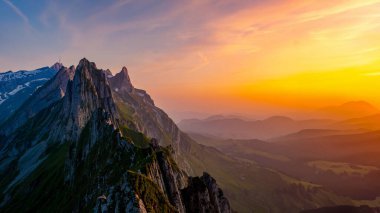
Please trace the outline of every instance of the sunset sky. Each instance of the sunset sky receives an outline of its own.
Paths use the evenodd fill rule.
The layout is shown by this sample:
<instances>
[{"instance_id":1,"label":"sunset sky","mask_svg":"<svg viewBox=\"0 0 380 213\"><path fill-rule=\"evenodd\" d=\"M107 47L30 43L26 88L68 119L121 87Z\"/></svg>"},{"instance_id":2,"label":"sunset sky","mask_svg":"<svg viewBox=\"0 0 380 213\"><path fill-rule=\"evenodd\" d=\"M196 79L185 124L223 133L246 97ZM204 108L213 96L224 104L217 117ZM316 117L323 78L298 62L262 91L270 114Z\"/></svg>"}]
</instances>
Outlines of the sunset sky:
<instances>
[{"instance_id":1,"label":"sunset sky","mask_svg":"<svg viewBox=\"0 0 380 213\"><path fill-rule=\"evenodd\" d=\"M116 74L124 64L128 69L134 85L147 90L159 106L177 118L189 111L203 114L232 113L251 115L285 114L296 111L303 111L353 100L366 100L380 108L380 71L380 0L346 0L260 1L112 1L107 0L97 1L43 1L39 4L25 0L0 0L0 71L30 69L50 65L61 59L65 66L78 63L83 56L95 62L99 68L110 69Z\"/></svg>"}]
</instances>

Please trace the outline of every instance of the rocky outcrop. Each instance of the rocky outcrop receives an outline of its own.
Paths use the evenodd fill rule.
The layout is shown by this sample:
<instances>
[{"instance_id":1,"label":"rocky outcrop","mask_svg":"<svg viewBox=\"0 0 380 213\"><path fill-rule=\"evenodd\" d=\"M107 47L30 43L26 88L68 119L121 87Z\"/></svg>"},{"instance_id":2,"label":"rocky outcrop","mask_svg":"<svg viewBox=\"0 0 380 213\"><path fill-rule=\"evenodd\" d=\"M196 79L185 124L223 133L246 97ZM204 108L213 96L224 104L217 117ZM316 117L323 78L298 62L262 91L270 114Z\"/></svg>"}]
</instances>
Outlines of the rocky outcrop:
<instances>
[{"instance_id":1,"label":"rocky outcrop","mask_svg":"<svg viewBox=\"0 0 380 213\"><path fill-rule=\"evenodd\" d=\"M81 131L92 117L94 113L106 113L109 117L107 123L112 124L116 127L118 126L117 120L119 116L114 103L110 87L105 72L97 68L94 62L90 62L85 58L80 61L75 73L74 80L68 83L66 94L63 100L64 117L68 118L68 122L64 124L65 132L65 140L78 140Z\"/></svg>"},{"instance_id":2,"label":"rocky outcrop","mask_svg":"<svg viewBox=\"0 0 380 213\"><path fill-rule=\"evenodd\" d=\"M182 134L176 125L163 110L155 106L154 102L147 92L143 90L135 88L132 84L129 77L127 69L124 67L120 72L110 79L111 88L118 108L123 119L129 127L143 133L149 137L157 139L162 146L172 145L177 155L178 154L189 151L188 139Z\"/></svg>"},{"instance_id":3,"label":"rocky outcrop","mask_svg":"<svg viewBox=\"0 0 380 213\"><path fill-rule=\"evenodd\" d=\"M125 92L131 93L132 92L134 88L132 84L129 76L128 71L126 67L123 67L121 71L113 77L112 76L109 80L112 87L115 91L127 91Z\"/></svg>"},{"instance_id":4,"label":"rocky outcrop","mask_svg":"<svg viewBox=\"0 0 380 213\"><path fill-rule=\"evenodd\" d=\"M217 185L215 180L208 173L204 173L202 177L190 177L188 182L188 186L182 190L183 199L187 212L202 213L211 212L230 213L231 209L228 200L224 196L222 191Z\"/></svg>"},{"instance_id":5,"label":"rocky outcrop","mask_svg":"<svg viewBox=\"0 0 380 213\"><path fill-rule=\"evenodd\" d=\"M148 177L150 177L161 189L167 195L170 202L180 212L186 212L184 205L182 201L181 193L180 189L187 185L187 175L182 171L178 167L176 163L172 158L173 154L170 148L171 147L165 148L157 147L159 148L154 148L155 154L155 160L147 167L147 171Z\"/></svg>"},{"instance_id":6,"label":"rocky outcrop","mask_svg":"<svg viewBox=\"0 0 380 213\"><path fill-rule=\"evenodd\" d=\"M58 62L54 64L49 68L53 69L58 72L60 70L61 70L62 67L64 67L62 63Z\"/></svg>"}]
</instances>

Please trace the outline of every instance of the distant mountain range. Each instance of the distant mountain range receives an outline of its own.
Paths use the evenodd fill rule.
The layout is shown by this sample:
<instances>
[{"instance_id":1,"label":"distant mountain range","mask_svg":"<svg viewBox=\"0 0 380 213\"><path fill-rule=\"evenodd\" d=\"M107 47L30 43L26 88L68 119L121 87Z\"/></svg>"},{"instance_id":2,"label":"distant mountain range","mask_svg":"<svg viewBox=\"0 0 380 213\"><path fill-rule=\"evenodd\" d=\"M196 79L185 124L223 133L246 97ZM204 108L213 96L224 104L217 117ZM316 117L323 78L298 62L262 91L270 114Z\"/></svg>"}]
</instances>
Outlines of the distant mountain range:
<instances>
[{"instance_id":1,"label":"distant mountain range","mask_svg":"<svg viewBox=\"0 0 380 213\"><path fill-rule=\"evenodd\" d=\"M335 131L339 131L343 134L348 133L371 131L380 129L380 112L373 106L367 102L360 101L356 102L349 102L339 106L327 107L319 110L310 115L313 119L297 120L284 116L275 116L260 120L249 119L239 116L230 116L216 115L208 117L204 119L187 119L181 120L178 124L179 128L185 132L196 133L222 138L241 139L260 139L265 140L278 137L283 136L305 130L317 132L323 131L326 133Z\"/></svg>"},{"instance_id":2,"label":"distant mountain range","mask_svg":"<svg viewBox=\"0 0 380 213\"><path fill-rule=\"evenodd\" d=\"M26 99L55 75L59 70L62 66L62 64L57 63L50 67L45 67L30 71L25 71L23 70L15 72L9 71L0 74L0 124L6 120Z\"/></svg>"},{"instance_id":3,"label":"distant mountain range","mask_svg":"<svg viewBox=\"0 0 380 213\"><path fill-rule=\"evenodd\" d=\"M380 177L379 150L380 132L380 115L376 109L366 102L351 102L326 110L330 113L341 108L345 113L335 116L336 120L317 119L305 120L295 120L287 117L277 116L262 120L247 120L243 118L227 117L218 115L203 119L190 119L181 121L178 126L190 135L194 140L203 145L213 147L230 158L239 160L242 164L251 162L252 171L244 167L244 172L236 168L235 173L241 174L241 181L233 182L226 185L226 191L236 196L240 188L234 188L235 184L243 185L245 189L249 189L262 196L272 193L277 194L271 198L263 199L273 201L278 206L285 206L286 212L297 212L308 209L300 212L378 212L380 204L379 196L380 186L378 179ZM253 194L247 192L238 199L255 201L257 197ZM282 212L274 206L273 209L268 207L262 212ZM297 203L291 200L296 197L299 199ZM273 181L278 177L284 181ZM361 110L347 110L356 107ZM226 163L228 168L240 166L231 166ZM256 203L252 205L258 206L260 204ZM273 172L268 174L267 170ZM258 185L264 187L253 187Z\"/></svg>"},{"instance_id":4,"label":"distant mountain range","mask_svg":"<svg viewBox=\"0 0 380 213\"><path fill-rule=\"evenodd\" d=\"M348 102L341 105L334 106L330 106L319 109L312 114L311 116L331 119L338 120L343 120L362 117L369 116L380 113L380 111L375 107L369 103L364 101L350 101L352 102Z\"/></svg>"},{"instance_id":5,"label":"distant mountain range","mask_svg":"<svg viewBox=\"0 0 380 213\"><path fill-rule=\"evenodd\" d=\"M180 129L186 132L200 133L202 134L211 135L224 138L247 139L267 139L284 135L299 131L303 129L317 129L324 128L334 123L333 120L316 119L306 120L294 120L288 117L282 116L276 116L261 120L249 121L238 118L226 118L221 116L215 117L203 119L191 119L183 120L177 124Z\"/></svg>"}]
</instances>

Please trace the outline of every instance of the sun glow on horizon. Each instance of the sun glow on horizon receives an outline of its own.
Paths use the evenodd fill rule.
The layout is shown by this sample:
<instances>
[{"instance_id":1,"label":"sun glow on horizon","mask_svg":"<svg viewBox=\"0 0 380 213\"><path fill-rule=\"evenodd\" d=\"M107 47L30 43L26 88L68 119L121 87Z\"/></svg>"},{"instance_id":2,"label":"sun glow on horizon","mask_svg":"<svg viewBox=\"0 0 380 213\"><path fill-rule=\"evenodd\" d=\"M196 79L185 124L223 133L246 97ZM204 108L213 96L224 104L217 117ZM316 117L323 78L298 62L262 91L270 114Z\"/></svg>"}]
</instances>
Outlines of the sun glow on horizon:
<instances>
[{"instance_id":1,"label":"sun glow on horizon","mask_svg":"<svg viewBox=\"0 0 380 213\"><path fill-rule=\"evenodd\" d=\"M252 102L276 106L281 106L298 110L308 110L333 104L337 104L353 100L366 100L380 107L377 95L379 90L380 50L379 46L380 30L379 1L350 1L334 2L306 1L302 3L295 1L289 1L280 3L275 3L270 7L257 8L254 12L250 9L244 10L239 13L220 20L209 27L216 28L214 37L220 44L215 52L205 53L213 58L225 58L218 64L209 58L209 69L231 74L218 76L216 81L223 86L214 86L220 90L229 89L230 97L245 100L247 104ZM232 70L229 65L222 67L226 63L236 65Z\"/></svg>"},{"instance_id":2,"label":"sun glow on horizon","mask_svg":"<svg viewBox=\"0 0 380 213\"><path fill-rule=\"evenodd\" d=\"M290 0L280 1L267 1L229 2L194 1L168 4L164 2L154 5L144 2L117 1L88 4L82 3L87 7L81 7L73 3L56 1L43 4L34 10L26 10L25 5L12 4L11 9L7 3L0 10L4 17L0 23L3 28L11 27L0 40L0 46L5 49L0 54L0 70L12 70L16 64L21 69L46 65L47 60L53 62L61 55L65 65L77 64L78 59L86 57L97 63L98 67L106 69L110 67L115 74L123 66L127 66L133 81L137 87L143 88L152 94L158 105L169 110L176 109L213 112L217 109L222 112L226 110L247 113L257 109L257 104L300 110L352 100L365 100L380 106L377 96L378 83L380 74L380 0L340 0L326 1L310 0L302 1ZM140 14L135 14L133 10L145 8Z\"/></svg>"}]
</instances>

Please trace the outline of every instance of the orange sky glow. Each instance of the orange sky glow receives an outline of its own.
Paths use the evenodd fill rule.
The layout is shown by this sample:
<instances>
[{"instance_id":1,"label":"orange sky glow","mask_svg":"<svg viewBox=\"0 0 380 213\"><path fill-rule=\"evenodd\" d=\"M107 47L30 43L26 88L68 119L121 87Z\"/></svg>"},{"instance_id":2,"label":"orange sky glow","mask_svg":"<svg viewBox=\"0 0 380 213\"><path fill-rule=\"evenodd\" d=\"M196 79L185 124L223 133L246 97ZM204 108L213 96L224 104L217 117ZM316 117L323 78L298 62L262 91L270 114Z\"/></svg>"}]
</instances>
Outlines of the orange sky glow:
<instances>
[{"instance_id":1,"label":"orange sky glow","mask_svg":"<svg viewBox=\"0 0 380 213\"><path fill-rule=\"evenodd\" d=\"M187 98L186 103L193 105L190 101L195 101L198 109L215 109L235 111L239 111L250 114L255 114L254 109L262 110L269 109L270 113L281 113L280 108L291 111L298 110L309 110L353 100L365 100L379 106L378 91L380 91L380 49L379 45L380 37L380 1L285 1L253 8L247 8L227 17L208 23L208 27L213 30L211 36L216 44L202 48L194 55L198 57L198 65L185 73L189 79L194 78L197 84L182 84L181 93L176 93L176 89L172 87L166 89L167 98L182 96Z\"/></svg>"},{"instance_id":2,"label":"orange sky glow","mask_svg":"<svg viewBox=\"0 0 380 213\"><path fill-rule=\"evenodd\" d=\"M334 105L353 100L365 100L380 108L380 100L378 96L380 77L380 0L306 0L302 1L290 0L247 1L231 2L190 1L178 3L152 5L143 2L137 3L121 0L87 11L76 4L60 5L56 2L49 2L40 14L34 16L25 12L20 20L14 13L14 20L21 22L17 26L22 33L11 33L9 40L24 34L33 39L25 45L21 42L9 42L4 34L4 49L10 43L9 50L0 55L0 70L30 69L32 64L36 68L49 62L54 62L61 56L64 65L77 64L80 58L85 57L97 63L100 68L110 68L114 74L119 71L123 65L127 66L134 86L148 90L158 106L174 117L180 117L181 112L191 111L207 114L226 113L237 113L249 115L270 115L306 111L329 105ZM144 8L141 14L134 14L135 8ZM20 6L19 11L28 11ZM44 33L53 28L53 33Z\"/></svg>"}]
</instances>

